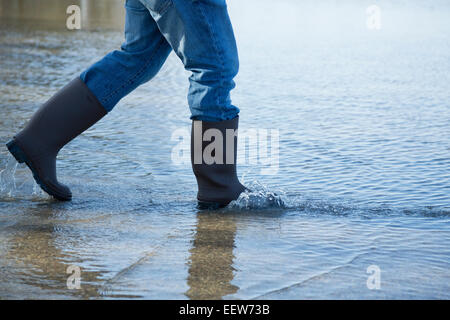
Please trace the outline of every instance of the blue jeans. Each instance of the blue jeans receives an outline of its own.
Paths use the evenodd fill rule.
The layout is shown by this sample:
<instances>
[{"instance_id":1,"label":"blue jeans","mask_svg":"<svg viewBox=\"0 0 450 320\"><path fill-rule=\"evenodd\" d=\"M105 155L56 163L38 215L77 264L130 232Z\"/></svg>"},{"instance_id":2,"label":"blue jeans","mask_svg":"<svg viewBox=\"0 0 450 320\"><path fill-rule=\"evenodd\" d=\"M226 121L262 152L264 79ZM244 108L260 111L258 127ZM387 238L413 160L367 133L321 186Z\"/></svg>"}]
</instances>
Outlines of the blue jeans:
<instances>
[{"instance_id":1,"label":"blue jeans","mask_svg":"<svg viewBox=\"0 0 450 320\"><path fill-rule=\"evenodd\" d=\"M181 60L186 70L191 71L188 101L191 112L191 119L207 121L219 121L233 119L238 115L239 109L231 103L230 92L235 86L233 79L238 72L239 64L235 38L227 10L226 0L127 0L125 5L126 11L125 40L120 49L110 53L81 74L81 78L108 112L124 97L140 85L150 80L158 73L172 49Z\"/></svg>"}]
</instances>

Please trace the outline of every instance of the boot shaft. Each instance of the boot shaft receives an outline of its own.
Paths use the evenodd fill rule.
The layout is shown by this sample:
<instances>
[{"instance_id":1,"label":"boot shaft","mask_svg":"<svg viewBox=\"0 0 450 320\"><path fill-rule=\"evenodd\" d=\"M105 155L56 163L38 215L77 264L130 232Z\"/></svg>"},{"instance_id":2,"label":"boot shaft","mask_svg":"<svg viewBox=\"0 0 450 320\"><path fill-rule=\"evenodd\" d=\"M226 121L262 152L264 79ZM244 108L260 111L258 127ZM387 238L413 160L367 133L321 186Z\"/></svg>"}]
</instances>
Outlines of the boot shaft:
<instances>
[{"instance_id":1,"label":"boot shaft","mask_svg":"<svg viewBox=\"0 0 450 320\"><path fill-rule=\"evenodd\" d=\"M191 160L193 171L196 177L198 186L198 200L202 202L211 202L226 205L233 200L237 199L240 193L244 191L245 187L239 182L236 169L237 151L237 139L238 125L239 117L233 119L217 122L210 122L194 120L192 124L191 141Z\"/></svg>"},{"instance_id":2,"label":"boot shaft","mask_svg":"<svg viewBox=\"0 0 450 320\"><path fill-rule=\"evenodd\" d=\"M26 149L30 157L36 157L42 154L52 154L56 155L61 148L106 115L106 111L87 87L81 79L77 77L59 91L38 109L22 131L15 137L25 150Z\"/></svg>"}]
</instances>

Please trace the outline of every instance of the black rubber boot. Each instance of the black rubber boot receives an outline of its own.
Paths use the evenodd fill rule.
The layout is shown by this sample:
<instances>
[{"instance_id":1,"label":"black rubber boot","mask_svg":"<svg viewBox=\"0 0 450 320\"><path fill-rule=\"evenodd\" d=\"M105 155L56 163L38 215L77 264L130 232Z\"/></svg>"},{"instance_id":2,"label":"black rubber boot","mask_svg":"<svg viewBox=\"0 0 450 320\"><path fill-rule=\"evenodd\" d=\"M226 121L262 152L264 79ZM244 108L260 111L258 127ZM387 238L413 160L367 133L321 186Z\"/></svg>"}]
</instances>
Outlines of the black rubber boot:
<instances>
[{"instance_id":1,"label":"black rubber boot","mask_svg":"<svg viewBox=\"0 0 450 320\"><path fill-rule=\"evenodd\" d=\"M23 130L14 137L6 146L19 163L25 162L32 172L34 178L43 190L58 200L66 201L71 200L72 194L69 188L57 181L56 170L56 156L61 148L106 115L106 111L81 79L76 78L58 92L37 111Z\"/></svg>"},{"instance_id":2,"label":"black rubber boot","mask_svg":"<svg viewBox=\"0 0 450 320\"><path fill-rule=\"evenodd\" d=\"M194 173L196 177L198 186L198 194L197 196L199 207L203 209L208 208L212 209L226 206L232 201L237 199L242 192L247 189L238 181L236 169L237 147L237 133L239 117L230 120L215 122L210 122L194 120L192 124L191 141L191 161Z\"/></svg>"}]
</instances>

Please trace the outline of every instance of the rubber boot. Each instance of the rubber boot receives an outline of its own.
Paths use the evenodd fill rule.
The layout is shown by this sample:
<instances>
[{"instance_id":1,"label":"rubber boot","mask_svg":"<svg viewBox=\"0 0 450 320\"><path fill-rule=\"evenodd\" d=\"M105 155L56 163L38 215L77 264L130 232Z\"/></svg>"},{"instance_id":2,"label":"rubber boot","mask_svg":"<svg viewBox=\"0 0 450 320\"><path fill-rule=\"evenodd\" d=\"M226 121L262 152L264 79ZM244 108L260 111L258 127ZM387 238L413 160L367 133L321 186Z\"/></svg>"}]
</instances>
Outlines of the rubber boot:
<instances>
[{"instance_id":1,"label":"rubber boot","mask_svg":"<svg viewBox=\"0 0 450 320\"><path fill-rule=\"evenodd\" d=\"M247 189L239 182L236 171L237 141L237 133L239 117L233 119L217 122L210 122L194 120L192 124L191 141L191 161L194 173L196 177L198 186L198 192L197 197L200 209L213 209L227 206L232 201L237 199L242 192Z\"/></svg>"},{"instance_id":2,"label":"rubber boot","mask_svg":"<svg viewBox=\"0 0 450 320\"><path fill-rule=\"evenodd\" d=\"M34 178L43 190L58 200L65 201L71 200L72 194L68 187L58 182L56 174L56 157L61 148L101 119L107 113L97 99L80 78L76 78L58 92L37 111L23 130L14 137L6 146L19 163L25 162L32 172Z\"/></svg>"}]
</instances>

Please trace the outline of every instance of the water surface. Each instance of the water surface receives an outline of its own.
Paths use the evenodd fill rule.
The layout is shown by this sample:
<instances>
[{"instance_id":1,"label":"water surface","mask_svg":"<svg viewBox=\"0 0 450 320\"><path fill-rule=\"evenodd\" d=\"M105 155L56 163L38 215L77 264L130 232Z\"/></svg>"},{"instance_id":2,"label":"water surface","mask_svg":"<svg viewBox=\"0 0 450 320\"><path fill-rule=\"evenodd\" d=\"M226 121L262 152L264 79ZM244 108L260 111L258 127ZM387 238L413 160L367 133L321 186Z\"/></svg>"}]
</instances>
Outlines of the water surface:
<instances>
[{"instance_id":1,"label":"water surface","mask_svg":"<svg viewBox=\"0 0 450 320\"><path fill-rule=\"evenodd\" d=\"M69 203L54 202L38 189L24 165L16 166L4 147L0 148L0 298L49 298L100 299L104 298L281 299L383 299L450 298L450 51L449 4L444 1L412 1L396 3L380 1L382 29L373 32L366 27L366 8L373 3L363 1L321 2L228 1L239 47L241 68L232 100L241 108L241 129L279 129L279 169L275 175L263 174L264 164L247 159L239 166L239 176L256 191L250 198L243 197L229 208L218 212L201 212L195 207L196 183L189 164L175 164L171 154L178 141L171 138L176 130L190 130L189 112L186 102L188 76L175 55L171 55L158 76L121 101L113 112L62 150L58 162L59 178L71 186L75 199ZM122 42L122 1L90 1L82 30L70 31L65 28L65 9L68 4L63 1L4 1L0 1L0 141L3 145L55 91ZM70 264L81 267L81 289L69 290L66 283ZM368 266L377 265L381 271L380 290L367 289ZM281 206L256 193L259 189L262 195L276 193Z\"/></svg>"}]
</instances>

